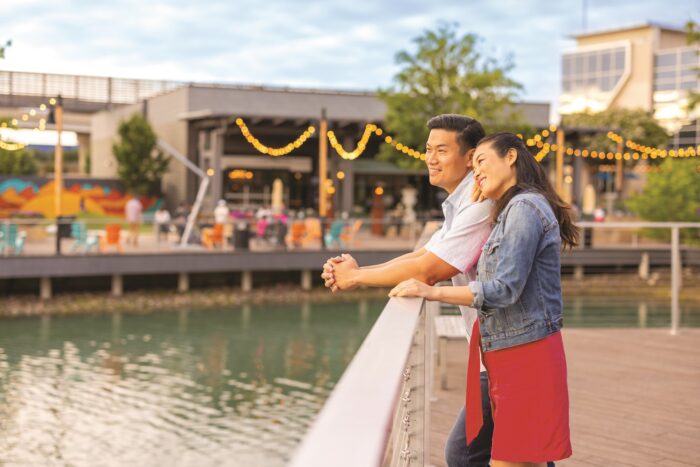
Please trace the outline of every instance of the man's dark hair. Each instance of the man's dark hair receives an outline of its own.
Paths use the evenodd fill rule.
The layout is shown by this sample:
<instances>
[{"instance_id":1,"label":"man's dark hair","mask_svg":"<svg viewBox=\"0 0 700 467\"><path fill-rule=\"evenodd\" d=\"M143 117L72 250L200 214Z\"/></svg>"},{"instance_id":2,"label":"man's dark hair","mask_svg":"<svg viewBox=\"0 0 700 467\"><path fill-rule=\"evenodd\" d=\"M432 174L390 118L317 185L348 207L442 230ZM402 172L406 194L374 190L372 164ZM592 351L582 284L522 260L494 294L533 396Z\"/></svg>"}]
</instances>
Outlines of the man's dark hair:
<instances>
[{"instance_id":1,"label":"man's dark hair","mask_svg":"<svg viewBox=\"0 0 700 467\"><path fill-rule=\"evenodd\" d=\"M443 114L431 118L427 123L427 127L431 130L436 129L442 129L455 132L457 133L457 139L462 153L466 153L468 150L476 148L479 141L485 136L485 132L481 124L473 118L457 114Z\"/></svg>"}]
</instances>

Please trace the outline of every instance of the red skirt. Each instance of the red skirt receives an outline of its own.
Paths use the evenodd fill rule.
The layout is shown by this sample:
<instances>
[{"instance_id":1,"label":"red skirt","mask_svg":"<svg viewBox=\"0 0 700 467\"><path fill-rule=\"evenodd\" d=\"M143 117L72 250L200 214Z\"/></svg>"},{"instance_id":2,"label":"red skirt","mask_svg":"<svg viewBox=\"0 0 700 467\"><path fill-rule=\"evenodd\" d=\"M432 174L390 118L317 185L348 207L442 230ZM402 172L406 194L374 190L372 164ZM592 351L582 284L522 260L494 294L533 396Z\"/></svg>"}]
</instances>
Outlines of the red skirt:
<instances>
[{"instance_id":1,"label":"red skirt","mask_svg":"<svg viewBox=\"0 0 700 467\"><path fill-rule=\"evenodd\" d=\"M483 353L484 363L487 369L494 427L492 447L492 459L515 462L541 462L561 460L570 457L572 453L569 425L569 407L566 360L561 333L557 332L541 340L509 348Z\"/></svg>"}]
</instances>

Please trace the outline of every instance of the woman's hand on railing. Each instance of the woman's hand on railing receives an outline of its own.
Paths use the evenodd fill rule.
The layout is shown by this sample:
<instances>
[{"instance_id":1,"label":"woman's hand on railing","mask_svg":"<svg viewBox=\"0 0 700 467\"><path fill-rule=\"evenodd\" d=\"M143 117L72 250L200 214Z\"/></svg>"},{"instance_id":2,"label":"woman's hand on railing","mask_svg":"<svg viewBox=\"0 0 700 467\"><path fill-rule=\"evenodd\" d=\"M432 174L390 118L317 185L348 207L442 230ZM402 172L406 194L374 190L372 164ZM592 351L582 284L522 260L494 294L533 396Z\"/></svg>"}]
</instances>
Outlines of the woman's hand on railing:
<instances>
[{"instance_id":1,"label":"woman's hand on railing","mask_svg":"<svg viewBox=\"0 0 700 467\"><path fill-rule=\"evenodd\" d=\"M429 285L416 279L412 278L401 282L389 292L389 297L422 297L431 300L436 300L437 294L437 287Z\"/></svg>"}]
</instances>

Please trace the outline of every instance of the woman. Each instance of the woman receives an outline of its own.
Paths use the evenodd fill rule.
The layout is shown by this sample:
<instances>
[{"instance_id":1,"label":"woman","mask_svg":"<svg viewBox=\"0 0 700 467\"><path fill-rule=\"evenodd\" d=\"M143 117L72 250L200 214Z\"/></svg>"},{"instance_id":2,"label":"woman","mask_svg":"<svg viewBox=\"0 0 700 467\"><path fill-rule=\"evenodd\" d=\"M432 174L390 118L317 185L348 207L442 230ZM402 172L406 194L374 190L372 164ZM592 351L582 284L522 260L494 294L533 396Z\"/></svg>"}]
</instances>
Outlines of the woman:
<instances>
[{"instance_id":1,"label":"woman","mask_svg":"<svg viewBox=\"0 0 700 467\"><path fill-rule=\"evenodd\" d=\"M477 280L464 287L432 287L414 279L402 282L390 292L390 296L416 296L453 304L474 306L480 316L474 326L468 373L466 440L472 440L480 427L481 407L478 403L478 341L488 374L494 424L491 466L545 465L546 461L565 459L571 455L568 414L569 410L565 355L560 330L562 323L562 299L560 283L560 249L577 245L579 232L573 223L569 207L554 191L543 170L518 137L510 133L496 133L481 140L474 154L474 165L477 195L494 200L493 231L483 247L477 268Z\"/></svg>"}]
</instances>

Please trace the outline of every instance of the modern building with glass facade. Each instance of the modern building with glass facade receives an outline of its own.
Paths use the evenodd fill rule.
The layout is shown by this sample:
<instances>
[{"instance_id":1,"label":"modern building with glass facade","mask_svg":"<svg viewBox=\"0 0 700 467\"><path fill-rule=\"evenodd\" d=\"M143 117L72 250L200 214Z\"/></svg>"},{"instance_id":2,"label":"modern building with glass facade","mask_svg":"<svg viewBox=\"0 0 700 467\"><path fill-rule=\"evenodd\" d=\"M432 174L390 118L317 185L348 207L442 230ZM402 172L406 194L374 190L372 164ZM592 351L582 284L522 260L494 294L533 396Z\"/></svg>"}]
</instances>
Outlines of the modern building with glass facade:
<instances>
[{"instance_id":1,"label":"modern building with glass facade","mask_svg":"<svg viewBox=\"0 0 700 467\"><path fill-rule=\"evenodd\" d=\"M676 148L700 144L700 109L688 110L688 93L700 91L698 46L688 46L686 32L681 29L648 22L642 25L619 29L584 33L574 36L576 43L575 49L565 52L562 59L562 88L559 100L559 112L563 115L584 111L597 112L612 108L642 109L653 112L655 118L674 136L670 144Z\"/></svg>"}]
</instances>

